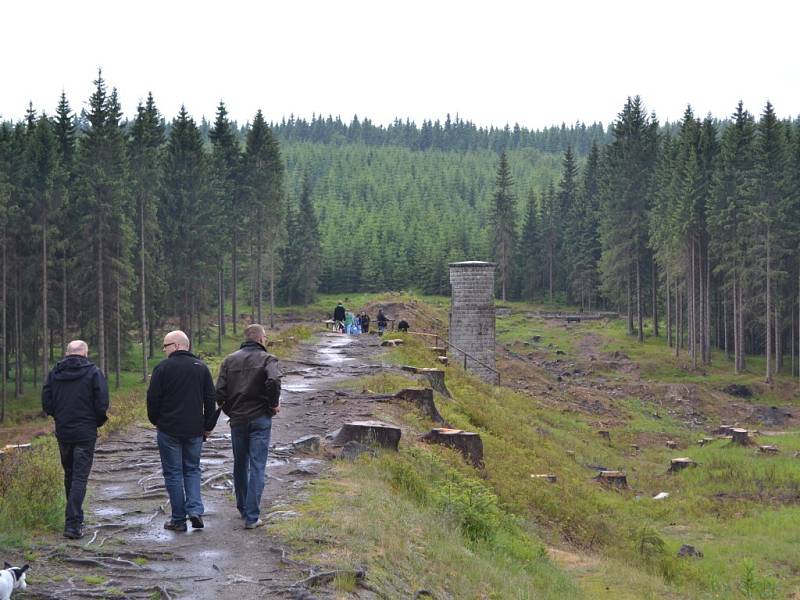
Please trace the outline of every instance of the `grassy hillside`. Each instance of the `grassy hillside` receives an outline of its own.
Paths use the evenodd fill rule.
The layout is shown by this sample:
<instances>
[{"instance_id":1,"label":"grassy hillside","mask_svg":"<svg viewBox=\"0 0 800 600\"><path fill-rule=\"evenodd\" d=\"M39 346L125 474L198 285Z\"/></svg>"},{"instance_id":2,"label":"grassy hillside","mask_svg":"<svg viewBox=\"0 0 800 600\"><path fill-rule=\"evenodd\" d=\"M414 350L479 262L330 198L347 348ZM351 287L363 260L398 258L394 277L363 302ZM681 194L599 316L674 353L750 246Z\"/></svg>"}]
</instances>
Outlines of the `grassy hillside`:
<instances>
[{"instance_id":1,"label":"grassy hillside","mask_svg":"<svg viewBox=\"0 0 800 600\"><path fill-rule=\"evenodd\" d=\"M298 522L280 525L306 559L351 566L368 562L390 589L429 589L442 598L703 598L785 598L800 589L800 562L795 553L800 478L796 454L800 449L800 424L793 416L776 426L759 422L760 407L797 405L796 383L782 378L771 388L764 387L755 373L732 377L723 356L714 356L716 367L693 372L659 340L649 338L643 347L625 337L622 324L611 322L571 325L525 316L533 307L515 304L513 316L498 320L503 388L486 385L456 367L447 367L447 384L454 398L435 397L440 411L454 427L481 433L486 455L486 473L478 473L454 453L420 443L416 437L433 425L407 406L384 405L382 416L406 427L400 454L384 454L337 466L331 479L316 487ZM756 443L776 445L780 452L773 456L717 438L701 447L698 443L722 422L760 429ZM409 334L403 347L393 350L389 359L399 364L435 366L426 342ZM420 383L399 374L365 379L359 385L374 392L390 392ZM629 489L609 489L593 479L601 466L626 472ZM732 382L749 386L755 395L746 401L720 391ZM699 466L670 475L670 459L686 455ZM677 558L681 545L690 543L703 553L703 558ZM548 473L558 477L553 485L531 475ZM444 317L443 302L430 312ZM670 493L665 500L652 499L659 492ZM609 440L597 432L609 431Z\"/></svg>"}]
</instances>

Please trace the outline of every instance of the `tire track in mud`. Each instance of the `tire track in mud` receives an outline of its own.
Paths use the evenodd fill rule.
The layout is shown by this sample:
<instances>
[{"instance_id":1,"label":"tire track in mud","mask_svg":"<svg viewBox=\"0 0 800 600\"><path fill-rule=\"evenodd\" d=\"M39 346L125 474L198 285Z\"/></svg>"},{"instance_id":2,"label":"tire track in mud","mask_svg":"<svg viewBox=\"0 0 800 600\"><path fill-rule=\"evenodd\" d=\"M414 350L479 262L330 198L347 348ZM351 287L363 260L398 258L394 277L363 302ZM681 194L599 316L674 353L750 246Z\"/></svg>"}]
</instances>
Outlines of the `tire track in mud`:
<instances>
[{"instance_id":1,"label":"tire track in mud","mask_svg":"<svg viewBox=\"0 0 800 600\"><path fill-rule=\"evenodd\" d=\"M38 584L28 586L28 598L148 598L237 599L293 597L288 587L310 575L302 565L286 559L278 540L267 534L265 529L245 530L233 500L231 432L223 418L204 446L201 458L205 529L178 533L162 529L170 511L164 487L154 429L137 426L114 434L98 444L85 509L87 524L85 537L77 542L54 541L52 545L38 548L39 555L32 565ZM292 442L308 435L323 437L349 420L373 416L374 399L337 390L335 384L390 368L374 362L381 350L374 336L347 337L336 334L324 334L312 344L301 345L294 360L281 361L283 384L281 411L273 420L267 484L262 499L262 519L268 521L293 518L286 506L305 497L307 484L329 467L328 458L319 451L307 451Z\"/></svg>"}]
</instances>

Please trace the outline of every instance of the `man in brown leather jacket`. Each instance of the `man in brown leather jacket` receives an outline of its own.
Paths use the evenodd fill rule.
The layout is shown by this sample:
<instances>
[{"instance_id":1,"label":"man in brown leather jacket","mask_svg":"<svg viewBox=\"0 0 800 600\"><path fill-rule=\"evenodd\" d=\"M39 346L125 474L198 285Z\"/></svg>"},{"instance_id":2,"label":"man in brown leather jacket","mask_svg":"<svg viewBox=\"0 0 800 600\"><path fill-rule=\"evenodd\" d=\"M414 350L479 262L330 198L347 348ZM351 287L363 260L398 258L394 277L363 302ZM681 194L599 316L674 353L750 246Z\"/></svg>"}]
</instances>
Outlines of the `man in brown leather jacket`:
<instances>
[{"instance_id":1,"label":"man in brown leather jacket","mask_svg":"<svg viewBox=\"0 0 800 600\"><path fill-rule=\"evenodd\" d=\"M260 517L260 502L265 482L265 471L270 440L272 418L279 410L281 384L277 358L266 351L267 340L264 326L255 323L245 329L245 341L238 350L226 357L221 366L216 386L216 402L229 417L234 458L234 484L237 508L245 523L245 529L253 529L264 524Z\"/></svg>"}]
</instances>

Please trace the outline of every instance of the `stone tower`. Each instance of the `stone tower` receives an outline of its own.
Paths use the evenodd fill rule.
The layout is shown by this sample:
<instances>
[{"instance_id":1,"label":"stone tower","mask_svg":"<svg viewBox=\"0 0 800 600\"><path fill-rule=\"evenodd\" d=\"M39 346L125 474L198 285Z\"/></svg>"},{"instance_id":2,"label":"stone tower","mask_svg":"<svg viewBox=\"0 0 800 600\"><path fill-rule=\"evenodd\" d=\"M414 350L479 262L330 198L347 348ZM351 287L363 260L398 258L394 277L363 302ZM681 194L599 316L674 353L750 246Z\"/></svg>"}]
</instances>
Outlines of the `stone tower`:
<instances>
[{"instance_id":1,"label":"stone tower","mask_svg":"<svg viewBox=\"0 0 800 600\"><path fill-rule=\"evenodd\" d=\"M465 353L460 352L451 346L448 350L451 363L464 366L465 354L469 355L466 359L467 370L477 374L486 381L494 383L498 380L496 373L475 361L473 357L485 365L495 368L495 326L494 283L495 263L475 261L450 263L451 303L449 341Z\"/></svg>"}]
</instances>

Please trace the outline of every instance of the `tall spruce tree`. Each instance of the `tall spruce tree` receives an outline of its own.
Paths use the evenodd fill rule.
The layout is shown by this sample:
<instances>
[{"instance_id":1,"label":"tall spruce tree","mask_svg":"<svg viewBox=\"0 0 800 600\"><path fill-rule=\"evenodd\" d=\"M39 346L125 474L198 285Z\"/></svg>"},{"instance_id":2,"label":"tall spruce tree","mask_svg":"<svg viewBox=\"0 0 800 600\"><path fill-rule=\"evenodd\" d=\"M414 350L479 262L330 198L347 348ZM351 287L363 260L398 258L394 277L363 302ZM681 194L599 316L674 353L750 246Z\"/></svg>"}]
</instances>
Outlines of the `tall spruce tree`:
<instances>
[{"instance_id":1,"label":"tall spruce tree","mask_svg":"<svg viewBox=\"0 0 800 600\"><path fill-rule=\"evenodd\" d=\"M504 303L507 298L507 288L510 282L510 274L511 262L515 249L517 233L516 208L516 201L512 190L514 182L511 174L506 152L504 151L500 154L495 181L495 189L491 213L492 239L493 254L499 268L501 299Z\"/></svg>"}]
</instances>

